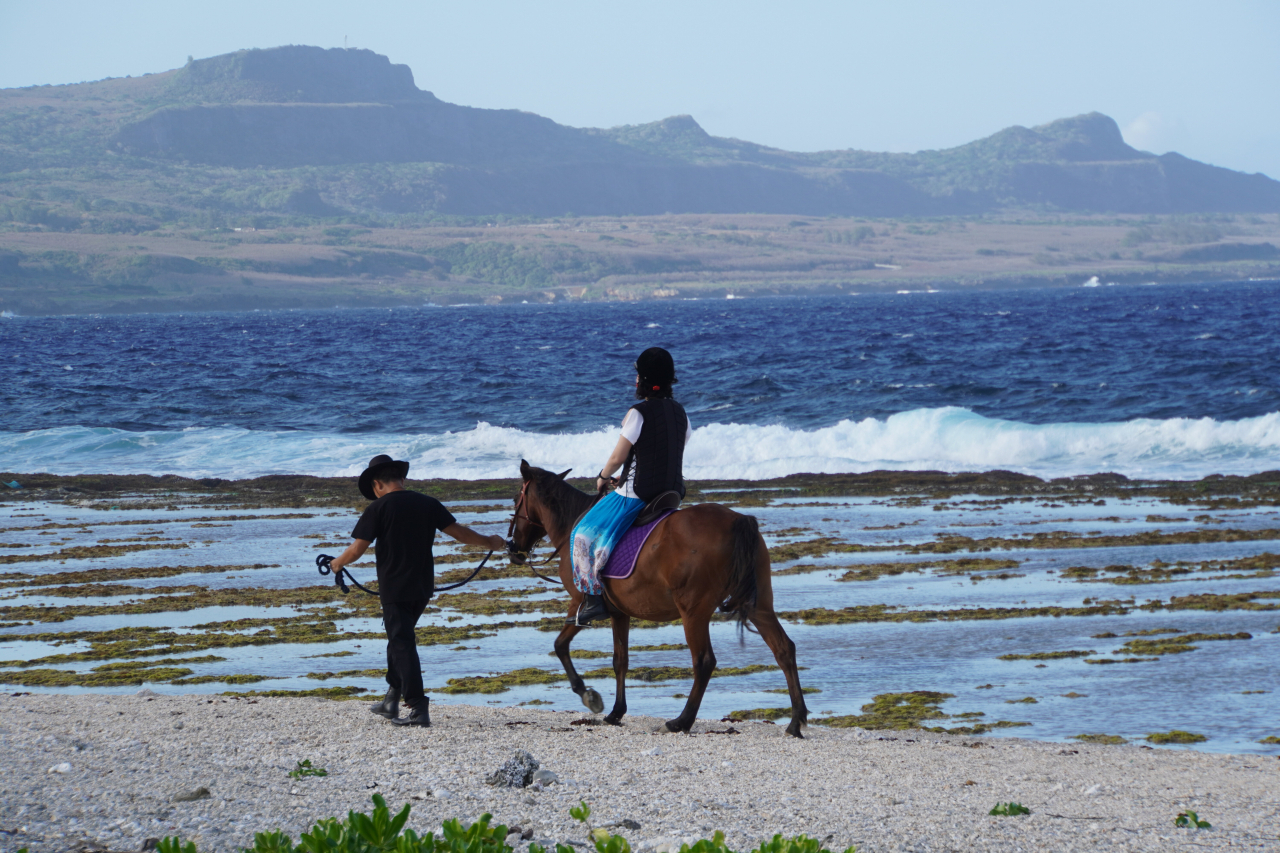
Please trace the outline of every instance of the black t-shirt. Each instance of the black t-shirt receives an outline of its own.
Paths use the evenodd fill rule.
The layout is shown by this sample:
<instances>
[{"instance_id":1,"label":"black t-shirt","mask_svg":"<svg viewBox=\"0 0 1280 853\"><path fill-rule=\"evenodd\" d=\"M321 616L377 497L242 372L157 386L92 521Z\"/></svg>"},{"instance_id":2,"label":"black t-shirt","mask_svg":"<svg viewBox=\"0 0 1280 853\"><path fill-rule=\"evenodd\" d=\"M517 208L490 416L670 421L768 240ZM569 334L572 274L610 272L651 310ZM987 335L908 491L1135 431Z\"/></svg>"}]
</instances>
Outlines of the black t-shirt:
<instances>
[{"instance_id":1,"label":"black t-shirt","mask_svg":"<svg viewBox=\"0 0 1280 853\"><path fill-rule=\"evenodd\" d=\"M437 499L414 491L400 490L389 493L371 503L364 512L352 532L352 538L375 542L377 572L380 598L385 601L426 601L434 592L434 570L432 548L436 532L455 524L455 518Z\"/></svg>"}]
</instances>

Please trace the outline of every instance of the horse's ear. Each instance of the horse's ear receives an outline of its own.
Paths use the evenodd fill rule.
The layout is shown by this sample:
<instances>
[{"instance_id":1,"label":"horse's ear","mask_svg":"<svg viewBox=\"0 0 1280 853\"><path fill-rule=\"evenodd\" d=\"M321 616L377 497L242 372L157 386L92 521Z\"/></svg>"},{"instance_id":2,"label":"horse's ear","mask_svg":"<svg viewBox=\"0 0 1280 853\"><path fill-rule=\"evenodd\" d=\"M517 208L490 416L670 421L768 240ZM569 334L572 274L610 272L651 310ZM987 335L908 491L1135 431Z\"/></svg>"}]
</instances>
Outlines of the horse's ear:
<instances>
[{"instance_id":1,"label":"horse's ear","mask_svg":"<svg viewBox=\"0 0 1280 853\"><path fill-rule=\"evenodd\" d=\"M526 481L530 479L532 475L532 468L523 458L520 463L520 471L523 478Z\"/></svg>"},{"instance_id":2,"label":"horse's ear","mask_svg":"<svg viewBox=\"0 0 1280 853\"><path fill-rule=\"evenodd\" d=\"M567 469L563 472L559 473L556 477L557 479L562 480L572 471L572 467L571 469Z\"/></svg>"}]
</instances>

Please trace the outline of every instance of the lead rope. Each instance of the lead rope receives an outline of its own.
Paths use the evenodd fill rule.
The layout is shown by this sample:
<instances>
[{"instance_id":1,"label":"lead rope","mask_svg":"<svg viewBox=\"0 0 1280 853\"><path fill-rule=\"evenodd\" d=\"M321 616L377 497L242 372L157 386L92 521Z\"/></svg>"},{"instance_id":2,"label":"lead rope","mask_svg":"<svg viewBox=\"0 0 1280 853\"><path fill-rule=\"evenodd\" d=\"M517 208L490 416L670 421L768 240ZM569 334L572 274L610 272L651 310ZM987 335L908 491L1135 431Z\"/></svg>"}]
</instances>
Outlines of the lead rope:
<instances>
[{"instance_id":1,"label":"lead rope","mask_svg":"<svg viewBox=\"0 0 1280 853\"><path fill-rule=\"evenodd\" d=\"M335 585L339 587L344 594L349 593L349 588L343 578L344 573L357 588L370 595L377 596L378 593L371 591L358 582L345 566L335 573ZM494 551L489 551L479 564L465 579L460 582L441 587L435 587L434 592L448 591L462 586L474 579L485 566ZM327 575L333 572L331 565L334 556L322 554L316 557L316 565L321 575Z\"/></svg>"}]
</instances>

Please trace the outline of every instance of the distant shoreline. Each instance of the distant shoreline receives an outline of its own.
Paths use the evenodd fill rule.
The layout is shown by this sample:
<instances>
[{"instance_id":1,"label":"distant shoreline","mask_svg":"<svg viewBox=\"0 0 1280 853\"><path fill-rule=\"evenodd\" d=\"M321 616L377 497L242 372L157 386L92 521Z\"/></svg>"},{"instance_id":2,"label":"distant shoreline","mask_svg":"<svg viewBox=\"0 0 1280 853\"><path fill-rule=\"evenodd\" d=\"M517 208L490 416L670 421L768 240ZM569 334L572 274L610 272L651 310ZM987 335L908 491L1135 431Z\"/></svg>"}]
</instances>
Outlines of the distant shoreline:
<instances>
[{"instance_id":1,"label":"distant shoreline","mask_svg":"<svg viewBox=\"0 0 1280 853\"><path fill-rule=\"evenodd\" d=\"M940 218L920 221L847 217L795 220L779 215L721 214L700 216L599 217L473 227L446 225L412 227L303 225L259 231L175 229L138 234L87 234L36 229L0 231L0 312L38 316L420 306L591 303L940 291L955 292L1072 288L1091 284L1190 284L1280 280L1280 216L1248 217L1195 237L1206 242L1185 244L1175 216L1160 226L1138 217Z\"/></svg>"}]
</instances>

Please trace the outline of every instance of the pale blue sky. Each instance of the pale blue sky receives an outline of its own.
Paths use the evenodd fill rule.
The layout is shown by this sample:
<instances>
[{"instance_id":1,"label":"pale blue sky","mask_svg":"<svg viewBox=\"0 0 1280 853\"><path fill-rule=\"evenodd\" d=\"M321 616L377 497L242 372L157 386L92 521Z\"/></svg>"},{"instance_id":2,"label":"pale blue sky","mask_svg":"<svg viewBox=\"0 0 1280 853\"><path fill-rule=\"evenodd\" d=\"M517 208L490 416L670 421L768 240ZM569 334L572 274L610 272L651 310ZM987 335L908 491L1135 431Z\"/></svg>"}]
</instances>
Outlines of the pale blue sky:
<instances>
[{"instance_id":1,"label":"pale blue sky","mask_svg":"<svg viewBox=\"0 0 1280 853\"><path fill-rule=\"evenodd\" d=\"M908 151L961 144L1013 124L1033 125L1095 109L1115 117L1132 145L1159 153L1171 150L1234 169L1280 175L1280 4L1277 0L1004 2L817 2L559 2L296 2L223 0L211 3L0 0L0 87L72 82L166 70L195 57L288 43L369 48L411 67L419 86L450 102L481 107L516 107L574 126L608 126L646 122L681 113L691 114L710 132L794 150L849 148Z\"/></svg>"}]
</instances>

